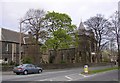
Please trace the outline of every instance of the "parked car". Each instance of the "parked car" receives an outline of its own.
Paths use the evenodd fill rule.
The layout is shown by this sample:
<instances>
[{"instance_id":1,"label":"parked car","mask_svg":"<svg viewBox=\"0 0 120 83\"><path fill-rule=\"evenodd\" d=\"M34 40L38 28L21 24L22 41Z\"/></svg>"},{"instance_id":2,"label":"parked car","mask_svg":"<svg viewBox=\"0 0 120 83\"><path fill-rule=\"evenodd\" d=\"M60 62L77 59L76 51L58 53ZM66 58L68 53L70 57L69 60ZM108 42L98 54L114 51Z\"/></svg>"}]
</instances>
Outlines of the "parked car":
<instances>
[{"instance_id":1,"label":"parked car","mask_svg":"<svg viewBox=\"0 0 120 83\"><path fill-rule=\"evenodd\" d=\"M13 72L17 74L17 75L22 74L26 75L30 73L39 73L43 71L41 67L38 67L32 64L23 64L21 65L20 65L16 67L14 67Z\"/></svg>"}]
</instances>

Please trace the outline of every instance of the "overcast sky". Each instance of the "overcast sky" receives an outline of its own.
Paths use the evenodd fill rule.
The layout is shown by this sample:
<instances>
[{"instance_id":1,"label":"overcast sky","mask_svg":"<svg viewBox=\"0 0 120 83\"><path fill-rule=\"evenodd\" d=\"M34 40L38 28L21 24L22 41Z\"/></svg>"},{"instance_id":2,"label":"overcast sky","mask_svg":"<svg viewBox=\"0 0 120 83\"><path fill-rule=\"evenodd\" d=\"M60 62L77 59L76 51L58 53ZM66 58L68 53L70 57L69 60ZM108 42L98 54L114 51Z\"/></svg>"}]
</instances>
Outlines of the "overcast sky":
<instances>
[{"instance_id":1,"label":"overcast sky","mask_svg":"<svg viewBox=\"0 0 120 83\"><path fill-rule=\"evenodd\" d=\"M0 27L5 28L12 30L19 31L19 22L20 18L24 17L24 16L26 12L27 11L32 8L35 9L44 9L46 11L53 11L57 12L64 13L68 14L71 18L72 19L72 23L78 26L82 18L82 21L84 21L97 14L103 14L107 19L110 16L117 10L118 6L118 1L120 0L2 0L4 1L0 1Z\"/></svg>"}]
</instances>

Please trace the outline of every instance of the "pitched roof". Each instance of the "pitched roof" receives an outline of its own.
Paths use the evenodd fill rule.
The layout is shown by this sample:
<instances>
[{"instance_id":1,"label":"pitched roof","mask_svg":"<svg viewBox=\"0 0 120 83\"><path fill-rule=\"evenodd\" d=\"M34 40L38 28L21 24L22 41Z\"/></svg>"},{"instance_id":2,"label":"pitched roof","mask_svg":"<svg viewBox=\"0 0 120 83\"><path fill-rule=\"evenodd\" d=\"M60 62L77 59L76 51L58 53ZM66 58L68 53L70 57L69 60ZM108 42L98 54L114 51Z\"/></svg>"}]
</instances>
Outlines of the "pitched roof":
<instances>
[{"instance_id":1,"label":"pitched roof","mask_svg":"<svg viewBox=\"0 0 120 83\"><path fill-rule=\"evenodd\" d=\"M0 28L0 34L1 38L0 36L0 41L6 41L19 43L20 39L20 33L18 32L7 29L3 28ZM23 39L20 40L23 42ZM26 35L24 34L23 34L21 35Z\"/></svg>"},{"instance_id":2,"label":"pitched roof","mask_svg":"<svg viewBox=\"0 0 120 83\"><path fill-rule=\"evenodd\" d=\"M1 28L1 41L6 41L17 42L18 44L19 40L19 32L17 32L3 28Z\"/></svg>"}]
</instances>

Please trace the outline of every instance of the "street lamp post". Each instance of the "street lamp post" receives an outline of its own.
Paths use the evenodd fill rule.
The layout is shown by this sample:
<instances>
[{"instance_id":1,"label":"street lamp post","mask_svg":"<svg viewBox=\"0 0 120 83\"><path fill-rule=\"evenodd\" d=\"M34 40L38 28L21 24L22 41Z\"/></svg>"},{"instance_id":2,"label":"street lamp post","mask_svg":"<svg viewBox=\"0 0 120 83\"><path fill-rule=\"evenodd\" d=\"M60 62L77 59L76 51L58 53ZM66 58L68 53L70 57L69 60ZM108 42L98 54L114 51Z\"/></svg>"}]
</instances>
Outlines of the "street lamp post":
<instances>
[{"instance_id":1,"label":"street lamp post","mask_svg":"<svg viewBox=\"0 0 120 83\"><path fill-rule=\"evenodd\" d=\"M21 42L22 34L21 33L22 29L21 31L21 26L22 22L20 22L20 27L19 40L19 64L21 64L21 44L22 46Z\"/></svg>"},{"instance_id":2,"label":"street lamp post","mask_svg":"<svg viewBox=\"0 0 120 83\"><path fill-rule=\"evenodd\" d=\"M21 49L22 43L21 41L22 37L22 23L24 23L24 22L32 19L34 18L30 18L20 21L20 29L19 42L19 64L21 64L21 53L22 47Z\"/></svg>"}]
</instances>

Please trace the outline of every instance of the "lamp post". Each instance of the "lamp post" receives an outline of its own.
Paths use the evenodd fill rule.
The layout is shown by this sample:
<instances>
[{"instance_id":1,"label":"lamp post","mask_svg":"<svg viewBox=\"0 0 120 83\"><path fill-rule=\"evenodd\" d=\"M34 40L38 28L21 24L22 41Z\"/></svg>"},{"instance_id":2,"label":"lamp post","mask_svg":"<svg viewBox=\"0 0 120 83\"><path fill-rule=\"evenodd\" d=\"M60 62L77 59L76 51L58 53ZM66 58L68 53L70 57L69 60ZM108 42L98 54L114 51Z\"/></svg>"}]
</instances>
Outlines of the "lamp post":
<instances>
[{"instance_id":1,"label":"lamp post","mask_svg":"<svg viewBox=\"0 0 120 83\"><path fill-rule=\"evenodd\" d=\"M19 40L19 64L21 64L21 53L22 47L21 49L22 44L22 40L21 42L22 38L22 23L26 21L31 20L33 18L29 18L21 21L20 21L19 25L20 23L20 27Z\"/></svg>"},{"instance_id":2,"label":"lamp post","mask_svg":"<svg viewBox=\"0 0 120 83\"><path fill-rule=\"evenodd\" d=\"M21 31L22 23L21 21L20 23L20 28L19 41L19 64L21 64L21 45L22 45L21 41L22 35L21 33L22 29Z\"/></svg>"}]
</instances>

